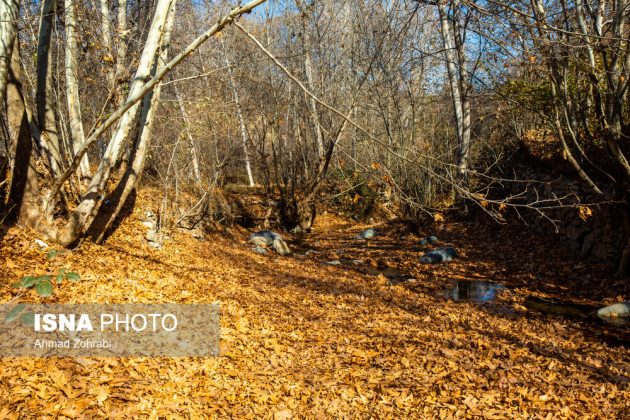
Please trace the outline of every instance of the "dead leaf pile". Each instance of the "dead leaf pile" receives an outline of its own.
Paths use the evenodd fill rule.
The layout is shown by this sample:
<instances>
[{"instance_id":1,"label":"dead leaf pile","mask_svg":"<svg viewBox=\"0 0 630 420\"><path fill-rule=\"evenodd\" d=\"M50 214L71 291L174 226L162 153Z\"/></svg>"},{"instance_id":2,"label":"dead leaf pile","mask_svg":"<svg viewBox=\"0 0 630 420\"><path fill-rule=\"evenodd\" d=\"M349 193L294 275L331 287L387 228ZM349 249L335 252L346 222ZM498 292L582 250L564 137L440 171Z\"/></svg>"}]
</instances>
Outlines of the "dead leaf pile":
<instances>
[{"instance_id":1,"label":"dead leaf pile","mask_svg":"<svg viewBox=\"0 0 630 420\"><path fill-rule=\"evenodd\" d=\"M85 282L62 284L46 302L65 303L221 303L221 356L217 358L169 358L3 359L0 371L0 417L55 416L72 418L117 417L216 417L257 418L328 417L447 418L484 416L490 418L628 418L630 394L630 350L606 340L605 326L596 331L578 322L527 313L519 304L527 293L568 296L597 303L614 299L611 289L628 299L628 291L611 278L595 278L601 267L591 265L575 268L551 243L548 256L540 239L445 222L435 232L442 242L456 246L462 258L446 265L428 266L417 263L422 250L413 234L402 234L393 227L383 227L383 234L366 243L353 238L362 228L333 215L321 216L307 244L320 252L304 256L283 257L253 253L247 243L212 234L204 242L176 230L160 251L151 250L145 242L142 222L143 200L104 246L86 243L51 260L34 242L35 232L12 227L0 242L0 292L4 303L11 301L19 292L9 286L22 276L48 272L63 266L80 273ZM441 300L438 293L451 279L476 279L498 280L514 287L502 293L494 306ZM338 255L388 265L410 272L416 279L393 287L378 277L321 263ZM30 291L21 299L35 302L40 298Z\"/></svg>"}]
</instances>

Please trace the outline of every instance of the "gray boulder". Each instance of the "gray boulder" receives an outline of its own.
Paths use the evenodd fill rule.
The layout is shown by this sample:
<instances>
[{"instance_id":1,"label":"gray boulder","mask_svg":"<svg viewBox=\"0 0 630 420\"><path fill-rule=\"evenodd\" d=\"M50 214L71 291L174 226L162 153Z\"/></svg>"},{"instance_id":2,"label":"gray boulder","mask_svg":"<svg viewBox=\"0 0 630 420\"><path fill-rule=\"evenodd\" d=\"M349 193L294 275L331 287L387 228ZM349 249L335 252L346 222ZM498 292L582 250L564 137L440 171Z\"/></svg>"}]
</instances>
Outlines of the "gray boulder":
<instances>
[{"instance_id":1,"label":"gray boulder","mask_svg":"<svg viewBox=\"0 0 630 420\"><path fill-rule=\"evenodd\" d=\"M252 251L259 254L265 254L267 253L267 249L259 246L256 246L252 248Z\"/></svg>"},{"instance_id":2,"label":"gray boulder","mask_svg":"<svg viewBox=\"0 0 630 420\"><path fill-rule=\"evenodd\" d=\"M597 315L600 317L630 317L630 301L625 301L627 302L616 303L612 305L602 308L597 311Z\"/></svg>"},{"instance_id":3,"label":"gray boulder","mask_svg":"<svg viewBox=\"0 0 630 420\"><path fill-rule=\"evenodd\" d=\"M274 232L267 230L262 231L251 234L248 241L257 246L262 248L271 246L274 250L274 251L280 255L287 255L291 253L290 249L286 243L280 235Z\"/></svg>"},{"instance_id":4,"label":"gray boulder","mask_svg":"<svg viewBox=\"0 0 630 420\"><path fill-rule=\"evenodd\" d=\"M421 245L425 245L432 244L436 243L438 240L436 236L431 235L420 240L419 244Z\"/></svg>"},{"instance_id":5,"label":"gray boulder","mask_svg":"<svg viewBox=\"0 0 630 420\"><path fill-rule=\"evenodd\" d=\"M267 230L263 230L258 232L252 233L249 238L249 242L253 243L255 245L263 247L271 246L276 239L282 239L281 235L278 234L272 231Z\"/></svg>"},{"instance_id":6,"label":"gray boulder","mask_svg":"<svg viewBox=\"0 0 630 420\"><path fill-rule=\"evenodd\" d=\"M443 247L432 250L420 258L420 263L431 263L431 264L447 262L452 260L458 257L458 253L454 248L450 247Z\"/></svg>"},{"instance_id":7,"label":"gray boulder","mask_svg":"<svg viewBox=\"0 0 630 420\"><path fill-rule=\"evenodd\" d=\"M377 234L375 229L371 228L368 229L358 234L355 238L358 239L370 239L376 236Z\"/></svg>"},{"instance_id":8,"label":"gray boulder","mask_svg":"<svg viewBox=\"0 0 630 420\"><path fill-rule=\"evenodd\" d=\"M147 231L145 236L147 241L152 242L158 242L158 234L156 230L152 229Z\"/></svg>"},{"instance_id":9,"label":"gray boulder","mask_svg":"<svg viewBox=\"0 0 630 420\"><path fill-rule=\"evenodd\" d=\"M287 255L291 254L291 252L288 246L285 241L281 238L277 238L273 240L272 246L276 253L280 255Z\"/></svg>"},{"instance_id":10,"label":"gray boulder","mask_svg":"<svg viewBox=\"0 0 630 420\"><path fill-rule=\"evenodd\" d=\"M166 237L164 233L163 232L159 232L156 230L152 229L147 231L145 237L148 242L149 242L149 246L155 249L160 249L163 245L165 241Z\"/></svg>"}]
</instances>

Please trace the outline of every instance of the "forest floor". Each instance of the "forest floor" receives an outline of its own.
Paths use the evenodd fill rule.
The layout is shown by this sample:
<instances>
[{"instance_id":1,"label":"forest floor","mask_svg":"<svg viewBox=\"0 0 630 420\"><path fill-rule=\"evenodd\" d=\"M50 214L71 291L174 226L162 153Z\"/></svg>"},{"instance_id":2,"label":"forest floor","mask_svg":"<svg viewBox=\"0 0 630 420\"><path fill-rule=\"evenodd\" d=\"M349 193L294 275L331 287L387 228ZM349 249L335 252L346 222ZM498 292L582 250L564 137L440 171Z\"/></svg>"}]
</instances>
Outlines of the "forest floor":
<instances>
[{"instance_id":1,"label":"forest floor","mask_svg":"<svg viewBox=\"0 0 630 420\"><path fill-rule=\"evenodd\" d=\"M590 323L530 312L522 304L528 294L599 306L629 298L627 281L614 280L602 266L580 260L553 241L504 226L449 221L421 234L435 234L443 243L456 247L462 258L443 265L419 265L418 257L432 246L418 246L419 238L397 223L376 225L380 235L366 242L353 237L365 227L331 214L321 215L304 245L319 252L281 257L273 253L262 255L253 252L245 231L234 230L234 238L217 234L202 241L178 230L160 251L149 249L141 219L145 210L140 203L103 246L86 243L51 260L35 243L35 233L16 226L4 231L0 244L0 298L3 303L11 301L18 291L9 286L22 276L52 272L63 266L81 274L83 282L61 284L47 303L221 303L221 356L210 358L3 358L0 370L0 418L37 417L177 418L230 417L243 418L337 418L341 417L414 418L630 418L630 354L628 329ZM492 303L459 302L442 298L454 281L492 280L507 285ZM411 275L415 279L392 285L384 275L372 275L348 267L323 264L339 258L362 260L369 267L391 267ZM39 302L35 292L29 292L26 301Z\"/></svg>"}]
</instances>

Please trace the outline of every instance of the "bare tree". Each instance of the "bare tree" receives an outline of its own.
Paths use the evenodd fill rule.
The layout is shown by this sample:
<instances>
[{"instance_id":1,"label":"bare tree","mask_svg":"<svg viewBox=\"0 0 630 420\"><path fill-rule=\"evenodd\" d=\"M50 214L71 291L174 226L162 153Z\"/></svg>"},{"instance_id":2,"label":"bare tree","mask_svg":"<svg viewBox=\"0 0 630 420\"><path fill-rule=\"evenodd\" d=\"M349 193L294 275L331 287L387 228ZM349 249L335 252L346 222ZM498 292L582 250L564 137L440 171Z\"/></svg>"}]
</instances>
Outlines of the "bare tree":
<instances>
[{"instance_id":1,"label":"bare tree","mask_svg":"<svg viewBox=\"0 0 630 420\"><path fill-rule=\"evenodd\" d=\"M42 144L47 152L50 165L54 176L59 176L62 169L62 158L55 111L53 80L53 68L51 43L53 28L53 20L56 12L57 0L45 0L42 6L39 30L39 36L37 52L37 104L38 120L41 133L41 138Z\"/></svg>"},{"instance_id":2,"label":"bare tree","mask_svg":"<svg viewBox=\"0 0 630 420\"><path fill-rule=\"evenodd\" d=\"M14 47L15 38L17 23L19 12L19 0L3 0L0 4L0 95L1 103L4 104L6 98L6 94L8 75L11 64L12 51Z\"/></svg>"},{"instance_id":3,"label":"bare tree","mask_svg":"<svg viewBox=\"0 0 630 420\"><path fill-rule=\"evenodd\" d=\"M77 62L76 16L74 0L65 0L65 17L66 37L65 60L66 93L68 109L68 113L73 152L75 152L83 146L85 139L81 111L79 92ZM86 154L82 159L79 168L79 176L83 179L88 179L90 175L89 160Z\"/></svg>"},{"instance_id":4,"label":"bare tree","mask_svg":"<svg viewBox=\"0 0 630 420\"><path fill-rule=\"evenodd\" d=\"M229 60L223 39L220 40L228 75L230 88L233 94L235 106L236 114L238 121L239 129L241 137L244 157L244 163L250 187L255 185L251 167L250 156L248 142L248 133L243 116L242 108L235 79L233 73L232 65Z\"/></svg>"}]
</instances>

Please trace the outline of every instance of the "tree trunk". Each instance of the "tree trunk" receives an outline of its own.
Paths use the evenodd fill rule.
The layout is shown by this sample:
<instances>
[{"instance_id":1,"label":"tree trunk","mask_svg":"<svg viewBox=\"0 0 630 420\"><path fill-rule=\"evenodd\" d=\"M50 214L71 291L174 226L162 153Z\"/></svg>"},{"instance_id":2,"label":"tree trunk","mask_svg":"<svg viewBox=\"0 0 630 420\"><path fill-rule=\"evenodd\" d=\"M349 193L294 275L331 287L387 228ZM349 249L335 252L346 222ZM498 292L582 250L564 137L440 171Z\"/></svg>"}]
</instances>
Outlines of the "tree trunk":
<instances>
[{"instance_id":1,"label":"tree trunk","mask_svg":"<svg viewBox=\"0 0 630 420\"><path fill-rule=\"evenodd\" d=\"M9 216L12 221L16 219L23 225L36 228L40 219L38 201L39 191L38 182L35 167L35 153L29 123L29 119L22 91L19 49L19 42L16 35L12 55L11 66L8 73L8 80L6 93L7 97L7 120L11 143L10 156L13 156L11 179L8 201L10 207Z\"/></svg>"},{"instance_id":2,"label":"tree trunk","mask_svg":"<svg viewBox=\"0 0 630 420\"><path fill-rule=\"evenodd\" d=\"M82 121L77 72L77 46L76 33L75 0L65 0L66 49L65 54L65 69L67 100L70 131L72 142L72 150L74 154L83 146L85 139ZM87 153L82 159L79 168L79 176L85 180L90 176L90 171Z\"/></svg>"},{"instance_id":3,"label":"tree trunk","mask_svg":"<svg viewBox=\"0 0 630 420\"><path fill-rule=\"evenodd\" d=\"M301 0L294 0L301 16L302 33L301 35L304 58L304 64L306 80L310 90L315 93L314 87L312 63L310 49L310 44L308 41L308 35L306 17L307 12L303 6ZM305 95L308 103L313 124L313 128L316 136L316 144L318 152L318 156L322 157L324 153L323 137L320 125L319 116L315 100L307 95Z\"/></svg>"},{"instance_id":4,"label":"tree trunk","mask_svg":"<svg viewBox=\"0 0 630 420\"><path fill-rule=\"evenodd\" d=\"M112 51L111 20L110 15L109 0L100 0L101 34L102 32L102 43L105 51L105 55L109 56L104 61L108 62L114 59L111 55ZM114 85L114 73L112 69L106 73L108 85L111 89Z\"/></svg>"},{"instance_id":5,"label":"tree trunk","mask_svg":"<svg viewBox=\"0 0 630 420\"><path fill-rule=\"evenodd\" d=\"M453 32L458 61L458 70L457 75L460 91L462 114L462 136L460 140L458 158L458 169L460 177L467 179L468 162L470 150L471 134L471 124L470 93L471 86L469 82L469 77L467 73L467 59L465 49L465 34L463 33L459 17L456 16L453 25Z\"/></svg>"},{"instance_id":6,"label":"tree trunk","mask_svg":"<svg viewBox=\"0 0 630 420\"><path fill-rule=\"evenodd\" d=\"M123 144L127 139L133 123L138 114L139 104L135 102L118 121L118 126L94 175L82 200L73 213L59 239L63 244L68 245L76 241L92 221L98 206L103 198L103 194L113 168L119 160ZM159 0L156 9L150 30L146 40L145 44L135 76L130 88L129 97L133 96L143 89L146 79L150 78L157 50L163 34L164 25L172 0Z\"/></svg>"},{"instance_id":7,"label":"tree trunk","mask_svg":"<svg viewBox=\"0 0 630 420\"><path fill-rule=\"evenodd\" d=\"M102 241L107 231L121 211L130 194L139 184L152 137L152 127L161 92L161 83L154 90L143 98L142 107L138 124L139 128L135 146L132 150L131 163L127 168L123 177L112 194L108 198L108 204L99 208L99 213L103 217L96 217L90 229L91 236L98 242ZM164 30L160 46L160 51L154 62L151 73L152 77L165 64L167 60L175 14L177 0L173 0L170 7L164 26Z\"/></svg>"},{"instance_id":8,"label":"tree trunk","mask_svg":"<svg viewBox=\"0 0 630 420\"><path fill-rule=\"evenodd\" d=\"M464 135L464 115L462 105L462 99L460 90L458 72L456 66L456 52L452 33L448 16L448 12L445 0L438 0L437 4L439 13L442 38L444 46L444 53L451 93L457 131L458 149L459 147L458 160L458 169L461 163L460 159L462 155Z\"/></svg>"},{"instance_id":9,"label":"tree trunk","mask_svg":"<svg viewBox=\"0 0 630 420\"><path fill-rule=\"evenodd\" d=\"M19 0L0 0L0 106L4 106L7 94L7 86L12 57L12 52L15 42L15 37L17 30L17 22L19 15Z\"/></svg>"},{"instance_id":10,"label":"tree trunk","mask_svg":"<svg viewBox=\"0 0 630 420\"><path fill-rule=\"evenodd\" d=\"M232 67L226 51L224 42L221 40L225 61L228 71L230 85L233 92L237 117L241 136L244 155L244 161L250 187L253 187L255 184L252 173L248 145L248 134L244 120L239 96L235 81L234 79Z\"/></svg>"},{"instance_id":11,"label":"tree trunk","mask_svg":"<svg viewBox=\"0 0 630 420\"><path fill-rule=\"evenodd\" d=\"M194 179L199 182L201 178L200 175L199 163L196 148L193 137L191 132L191 128L190 119L187 113L180 93L178 87L177 89L177 84L174 84L174 89L177 102L184 121L184 128L188 139L190 152L192 161Z\"/></svg>"},{"instance_id":12,"label":"tree trunk","mask_svg":"<svg viewBox=\"0 0 630 420\"><path fill-rule=\"evenodd\" d=\"M119 107L122 101L119 87L122 81L123 75L127 72L125 64L127 52L127 45L128 41L127 36L127 0L118 0L118 15L117 30L118 38L116 46L117 48L116 55L116 71L115 69L113 92L113 103L115 107Z\"/></svg>"},{"instance_id":13,"label":"tree trunk","mask_svg":"<svg viewBox=\"0 0 630 420\"><path fill-rule=\"evenodd\" d=\"M51 39L56 6L56 0L44 0L43 3L40 21L38 45L37 58L37 100L38 120L41 133L41 145L45 150L54 176L58 176L61 172L62 163L59 138L57 130L53 92L52 61Z\"/></svg>"}]
</instances>

